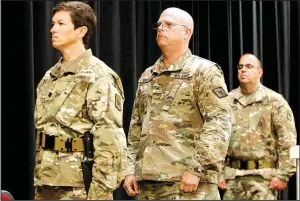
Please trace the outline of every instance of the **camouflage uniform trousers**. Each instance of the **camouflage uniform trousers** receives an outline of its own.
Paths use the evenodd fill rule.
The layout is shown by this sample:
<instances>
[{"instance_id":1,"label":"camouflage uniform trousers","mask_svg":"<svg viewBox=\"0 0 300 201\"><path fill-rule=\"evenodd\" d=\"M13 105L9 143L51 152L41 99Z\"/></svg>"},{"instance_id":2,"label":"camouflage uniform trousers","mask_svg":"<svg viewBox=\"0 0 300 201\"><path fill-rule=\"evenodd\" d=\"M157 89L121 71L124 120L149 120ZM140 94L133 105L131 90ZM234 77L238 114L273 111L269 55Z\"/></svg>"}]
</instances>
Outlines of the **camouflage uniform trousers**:
<instances>
[{"instance_id":1,"label":"camouflage uniform trousers","mask_svg":"<svg viewBox=\"0 0 300 201\"><path fill-rule=\"evenodd\" d=\"M227 180L227 188L224 194L223 199L224 200L277 200L278 192L279 191L269 189L270 181L271 180L267 180L260 176L239 176L232 180Z\"/></svg>"},{"instance_id":2,"label":"camouflage uniform trousers","mask_svg":"<svg viewBox=\"0 0 300 201\"><path fill-rule=\"evenodd\" d=\"M87 199L85 188L75 187L55 186L36 186L35 191L35 200L83 200Z\"/></svg>"},{"instance_id":3,"label":"camouflage uniform trousers","mask_svg":"<svg viewBox=\"0 0 300 201\"><path fill-rule=\"evenodd\" d=\"M166 183L162 182L152 183L147 183L144 181L140 182L139 183L139 191L138 200L220 200L220 196L218 191L218 187L216 184L206 183L199 183L198 188L197 190L189 193L183 192L185 191L180 190L180 182L172 182Z\"/></svg>"}]
</instances>

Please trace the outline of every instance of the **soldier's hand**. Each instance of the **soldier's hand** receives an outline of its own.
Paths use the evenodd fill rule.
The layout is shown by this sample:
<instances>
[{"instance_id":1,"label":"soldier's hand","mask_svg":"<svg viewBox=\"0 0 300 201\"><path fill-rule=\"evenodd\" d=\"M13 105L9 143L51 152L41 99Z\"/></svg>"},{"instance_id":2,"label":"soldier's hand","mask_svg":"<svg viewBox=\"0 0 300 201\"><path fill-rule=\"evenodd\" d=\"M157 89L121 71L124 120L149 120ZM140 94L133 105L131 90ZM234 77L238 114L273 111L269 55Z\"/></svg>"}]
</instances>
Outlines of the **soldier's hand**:
<instances>
[{"instance_id":1,"label":"soldier's hand","mask_svg":"<svg viewBox=\"0 0 300 201\"><path fill-rule=\"evenodd\" d=\"M228 187L227 186L226 180L222 179L224 180L220 180L218 186L220 189L224 190Z\"/></svg>"},{"instance_id":2,"label":"soldier's hand","mask_svg":"<svg viewBox=\"0 0 300 201\"><path fill-rule=\"evenodd\" d=\"M269 188L273 190L281 190L285 189L287 185L287 181L282 180L276 177L273 177L271 180Z\"/></svg>"},{"instance_id":3,"label":"soldier's hand","mask_svg":"<svg viewBox=\"0 0 300 201\"><path fill-rule=\"evenodd\" d=\"M200 179L199 177L192 174L186 171L185 171L182 177L180 185L180 189L184 191L185 192L191 192L197 190Z\"/></svg>"},{"instance_id":4,"label":"soldier's hand","mask_svg":"<svg viewBox=\"0 0 300 201\"><path fill-rule=\"evenodd\" d=\"M138 185L136 179L134 175L127 175L124 180L124 182L123 186L129 196L134 196L138 194Z\"/></svg>"}]
</instances>

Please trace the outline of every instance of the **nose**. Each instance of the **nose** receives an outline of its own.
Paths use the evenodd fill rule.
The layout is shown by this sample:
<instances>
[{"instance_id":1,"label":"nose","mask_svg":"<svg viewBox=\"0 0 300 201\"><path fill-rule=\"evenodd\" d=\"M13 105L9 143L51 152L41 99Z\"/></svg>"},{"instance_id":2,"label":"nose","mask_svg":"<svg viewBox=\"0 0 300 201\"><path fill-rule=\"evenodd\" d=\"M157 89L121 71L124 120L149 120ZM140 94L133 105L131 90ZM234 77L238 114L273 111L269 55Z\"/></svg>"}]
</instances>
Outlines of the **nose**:
<instances>
[{"instance_id":1,"label":"nose","mask_svg":"<svg viewBox=\"0 0 300 201\"><path fill-rule=\"evenodd\" d=\"M243 66L241 70L243 72L245 72L247 70L246 66Z\"/></svg>"},{"instance_id":2,"label":"nose","mask_svg":"<svg viewBox=\"0 0 300 201\"><path fill-rule=\"evenodd\" d=\"M52 33L56 31L56 25L55 24L53 25L52 26L50 30L51 34Z\"/></svg>"},{"instance_id":3,"label":"nose","mask_svg":"<svg viewBox=\"0 0 300 201\"><path fill-rule=\"evenodd\" d=\"M162 22L157 28L157 30L158 30L162 31L164 27Z\"/></svg>"}]
</instances>

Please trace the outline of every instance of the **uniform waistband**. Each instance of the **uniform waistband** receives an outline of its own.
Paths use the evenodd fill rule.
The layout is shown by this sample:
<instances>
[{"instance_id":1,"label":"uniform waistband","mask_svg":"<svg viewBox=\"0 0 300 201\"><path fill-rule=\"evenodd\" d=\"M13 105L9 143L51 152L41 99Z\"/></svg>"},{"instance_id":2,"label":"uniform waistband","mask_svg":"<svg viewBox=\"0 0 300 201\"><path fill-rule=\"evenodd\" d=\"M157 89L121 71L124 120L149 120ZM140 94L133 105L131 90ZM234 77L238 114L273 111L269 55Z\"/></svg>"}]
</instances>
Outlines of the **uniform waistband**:
<instances>
[{"instance_id":1,"label":"uniform waistband","mask_svg":"<svg viewBox=\"0 0 300 201\"><path fill-rule=\"evenodd\" d=\"M58 136L49 135L42 132L38 132L39 138L39 144L41 148L48 150L56 151L73 152L82 152L84 151L84 147L82 138L70 138Z\"/></svg>"},{"instance_id":2,"label":"uniform waistband","mask_svg":"<svg viewBox=\"0 0 300 201\"><path fill-rule=\"evenodd\" d=\"M146 184L161 185L173 185L177 182L167 181L162 181L148 180L141 180L143 181L138 181L139 184Z\"/></svg>"},{"instance_id":3,"label":"uniform waistband","mask_svg":"<svg viewBox=\"0 0 300 201\"><path fill-rule=\"evenodd\" d=\"M253 169L257 169L272 168L276 168L276 164L274 161L266 160L242 160L230 157L226 157L226 162L227 166L232 167L230 168L241 169L248 170Z\"/></svg>"}]
</instances>

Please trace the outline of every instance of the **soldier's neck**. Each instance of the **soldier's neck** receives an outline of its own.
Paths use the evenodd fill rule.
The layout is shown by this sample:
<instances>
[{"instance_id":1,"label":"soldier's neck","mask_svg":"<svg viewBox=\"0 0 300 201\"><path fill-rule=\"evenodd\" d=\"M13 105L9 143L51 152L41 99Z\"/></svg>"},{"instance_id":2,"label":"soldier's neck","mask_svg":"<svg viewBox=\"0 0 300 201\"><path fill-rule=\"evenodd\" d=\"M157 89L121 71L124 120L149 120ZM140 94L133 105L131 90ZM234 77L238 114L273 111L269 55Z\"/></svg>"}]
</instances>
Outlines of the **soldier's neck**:
<instances>
[{"instance_id":1,"label":"soldier's neck","mask_svg":"<svg viewBox=\"0 0 300 201\"><path fill-rule=\"evenodd\" d=\"M182 49L178 51L177 49L176 51L166 50L162 51L163 57L163 66L166 67L170 66L171 65L177 61L178 61L181 56L185 54L188 50L188 48L184 48L186 49Z\"/></svg>"},{"instance_id":2,"label":"soldier's neck","mask_svg":"<svg viewBox=\"0 0 300 201\"><path fill-rule=\"evenodd\" d=\"M70 46L67 48L65 48L62 50L61 51L63 58L63 62L68 62L74 60L85 52L86 50L84 46L85 45L78 45L74 46Z\"/></svg>"},{"instance_id":3,"label":"soldier's neck","mask_svg":"<svg viewBox=\"0 0 300 201\"><path fill-rule=\"evenodd\" d=\"M259 84L261 83L254 83L256 84L250 83L243 84L241 83L240 85L241 93L245 95L248 95L256 91L257 91L257 89L259 88Z\"/></svg>"}]
</instances>

